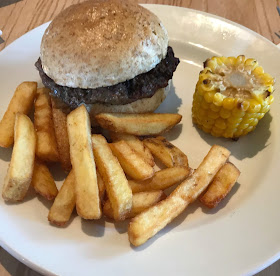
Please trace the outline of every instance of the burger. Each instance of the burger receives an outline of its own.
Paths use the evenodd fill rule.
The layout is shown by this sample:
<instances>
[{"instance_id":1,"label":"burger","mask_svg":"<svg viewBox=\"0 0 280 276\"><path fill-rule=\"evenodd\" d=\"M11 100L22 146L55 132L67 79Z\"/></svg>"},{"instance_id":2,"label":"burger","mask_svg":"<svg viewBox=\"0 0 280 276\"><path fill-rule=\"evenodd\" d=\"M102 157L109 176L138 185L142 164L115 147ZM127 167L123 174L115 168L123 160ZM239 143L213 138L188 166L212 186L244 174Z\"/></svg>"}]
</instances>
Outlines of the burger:
<instances>
[{"instance_id":1,"label":"burger","mask_svg":"<svg viewBox=\"0 0 280 276\"><path fill-rule=\"evenodd\" d=\"M40 51L40 57L35 64L44 85L51 90L51 94L57 104L70 109L74 109L84 103L92 119L95 114L103 112L142 113L153 112L166 97L169 90L169 84L180 60L174 56L173 50L168 44L168 35L166 29L156 15L143 7L129 1L109 0L93 0L70 6L64 10L50 23L43 36Z\"/></svg>"}]
</instances>

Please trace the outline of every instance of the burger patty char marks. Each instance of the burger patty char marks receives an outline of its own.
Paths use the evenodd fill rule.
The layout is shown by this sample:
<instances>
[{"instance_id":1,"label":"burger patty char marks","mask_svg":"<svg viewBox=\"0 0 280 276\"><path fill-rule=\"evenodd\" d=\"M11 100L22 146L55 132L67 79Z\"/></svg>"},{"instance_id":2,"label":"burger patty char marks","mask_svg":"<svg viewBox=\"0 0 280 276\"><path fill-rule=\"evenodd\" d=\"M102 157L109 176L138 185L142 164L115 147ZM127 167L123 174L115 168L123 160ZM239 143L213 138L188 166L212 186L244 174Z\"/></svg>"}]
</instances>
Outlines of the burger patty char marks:
<instances>
[{"instance_id":1,"label":"burger patty char marks","mask_svg":"<svg viewBox=\"0 0 280 276\"><path fill-rule=\"evenodd\" d=\"M61 99L65 103L72 108L75 108L82 103L90 104L97 103L120 105L128 104L137 100L144 98L149 98L153 96L158 89L166 87L180 61L174 55L173 49L169 46L168 48L166 57L153 69L146 73L141 74L127 81L110 86L91 89L73 88L56 84L54 81L45 74L42 68L41 59L39 58L35 65L39 71L43 84L47 87L51 89L53 95Z\"/></svg>"}]
</instances>

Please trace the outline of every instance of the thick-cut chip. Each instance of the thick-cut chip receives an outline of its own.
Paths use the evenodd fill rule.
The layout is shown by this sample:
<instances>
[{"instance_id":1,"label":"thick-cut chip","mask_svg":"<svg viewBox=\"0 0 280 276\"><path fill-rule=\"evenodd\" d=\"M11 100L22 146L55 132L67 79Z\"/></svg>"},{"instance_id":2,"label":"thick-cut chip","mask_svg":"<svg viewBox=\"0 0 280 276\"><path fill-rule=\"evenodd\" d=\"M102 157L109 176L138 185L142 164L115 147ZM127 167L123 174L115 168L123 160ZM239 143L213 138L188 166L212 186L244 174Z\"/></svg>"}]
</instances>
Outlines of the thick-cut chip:
<instances>
[{"instance_id":1,"label":"thick-cut chip","mask_svg":"<svg viewBox=\"0 0 280 276\"><path fill-rule=\"evenodd\" d=\"M230 154L228 150L220 146L214 145L204 159L200 165L191 176L181 183L167 198L133 218L129 225L128 230L129 240L133 245L138 246L144 243L162 229L176 217L185 210L187 206L199 197L201 193L205 190L215 175L224 164L228 158Z\"/></svg>"},{"instance_id":2,"label":"thick-cut chip","mask_svg":"<svg viewBox=\"0 0 280 276\"><path fill-rule=\"evenodd\" d=\"M142 181L129 180L128 182L131 188L133 193L137 193L146 191L159 190L163 190L168 188L176 184L177 183L181 182L189 175L190 171L190 169L182 167L174 167L172 168L167 168L156 172L152 178Z\"/></svg>"},{"instance_id":3,"label":"thick-cut chip","mask_svg":"<svg viewBox=\"0 0 280 276\"><path fill-rule=\"evenodd\" d=\"M136 136L128 134L111 132L110 135L111 139L115 142L122 140L126 141L132 149L140 155L149 165L154 166L155 164L153 157L150 151L147 147L144 146L143 142L136 137Z\"/></svg>"},{"instance_id":4,"label":"thick-cut chip","mask_svg":"<svg viewBox=\"0 0 280 276\"><path fill-rule=\"evenodd\" d=\"M101 202L104 200L105 192L106 192L106 188L103 180L99 172L98 171L97 169L96 171L97 176L97 180L99 191L99 195Z\"/></svg>"},{"instance_id":5,"label":"thick-cut chip","mask_svg":"<svg viewBox=\"0 0 280 276\"><path fill-rule=\"evenodd\" d=\"M6 111L0 123L0 147L9 147L13 145L14 141L14 129L16 113L28 114L32 108L37 89L37 82L23 82L17 87Z\"/></svg>"},{"instance_id":6,"label":"thick-cut chip","mask_svg":"<svg viewBox=\"0 0 280 276\"><path fill-rule=\"evenodd\" d=\"M52 109L52 113L54 125L55 135L57 143L57 147L59 155L59 160L64 171L70 171L72 166L71 165L69 140L67 130L67 115L63 110L61 107L57 106L57 105L56 101L52 98L51 97Z\"/></svg>"},{"instance_id":7,"label":"thick-cut chip","mask_svg":"<svg viewBox=\"0 0 280 276\"><path fill-rule=\"evenodd\" d=\"M166 196L163 191L150 191L148 192L142 192L134 194L133 195L132 204L132 208L130 212L126 216L126 218L132 218L134 217L148 208L154 205L160 201L166 198ZM107 200L104 205L103 208L103 213L108 217L113 219L113 210L111 206L111 204L109 200Z\"/></svg>"},{"instance_id":8,"label":"thick-cut chip","mask_svg":"<svg viewBox=\"0 0 280 276\"><path fill-rule=\"evenodd\" d=\"M97 181L96 170L92 148L91 135L91 131L89 115L84 105L82 105L67 115L67 125L69 140L71 161L75 176L76 182L75 188L76 198L76 208L79 215L85 219L99 219L102 215L100 203L99 192Z\"/></svg>"},{"instance_id":9,"label":"thick-cut chip","mask_svg":"<svg viewBox=\"0 0 280 276\"><path fill-rule=\"evenodd\" d=\"M125 173L134 179L139 180L143 180L152 177L154 173L154 170L152 166L151 166L137 153L124 141L122 139L122 141L111 143L110 146L113 153L118 159Z\"/></svg>"},{"instance_id":10,"label":"thick-cut chip","mask_svg":"<svg viewBox=\"0 0 280 276\"><path fill-rule=\"evenodd\" d=\"M73 170L71 170L69 174L65 180L57 195L48 215L48 220L52 223L58 226L62 226L66 224L69 220L75 206L75 176Z\"/></svg>"},{"instance_id":11,"label":"thick-cut chip","mask_svg":"<svg viewBox=\"0 0 280 276\"><path fill-rule=\"evenodd\" d=\"M34 187L35 191L44 197L49 200L52 200L57 196L58 192L55 182L47 166L42 163L39 161L35 161L34 166L32 179L31 184Z\"/></svg>"},{"instance_id":12,"label":"thick-cut chip","mask_svg":"<svg viewBox=\"0 0 280 276\"><path fill-rule=\"evenodd\" d=\"M56 140L55 136L53 120L52 115L51 100L49 94L50 90L46 88L41 88L37 90L37 97L35 103L34 121L34 125L36 130L37 139L36 148L36 156L40 159L44 161L51 162L55 162L59 160L59 156L58 153Z\"/></svg>"},{"instance_id":13,"label":"thick-cut chip","mask_svg":"<svg viewBox=\"0 0 280 276\"><path fill-rule=\"evenodd\" d=\"M19 201L23 199L27 192L31 182L34 164L35 154L36 139L34 127L29 117L23 114L17 114L15 122L14 145L11 160L6 177L5 178L3 187L2 196L6 201Z\"/></svg>"},{"instance_id":14,"label":"thick-cut chip","mask_svg":"<svg viewBox=\"0 0 280 276\"><path fill-rule=\"evenodd\" d=\"M92 135L92 143L95 160L98 170L104 182L106 189L107 194L112 206L115 220L123 220L130 211L132 206L132 192L128 184L128 182L122 169L117 159L113 154L105 138L101 135Z\"/></svg>"},{"instance_id":15,"label":"thick-cut chip","mask_svg":"<svg viewBox=\"0 0 280 276\"><path fill-rule=\"evenodd\" d=\"M200 201L206 206L209 208L213 208L217 206L226 196L230 191L236 182L240 174L240 172L232 163L228 162L221 168L215 176L212 182L209 186L205 194L200 197Z\"/></svg>"},{"instance_id":16,"label":"thick-cut chip","mask_svg":"<svg viewBox=\"0 0 280 276\"><path fill-rule=\"evenodd\" d=\"M160 134L169 130L181 121L182 116L178 114L162 114L156 113L134 114L110 113L101 113L95 116L95 117L99 125L104 128L114 132L125 133L134 135L139 136L152 135L156 135Z\"/></svg>"},{"instance_id":17,"label":"thick-cut chip","mask_svg":"<svg viewBox=\"0 0 280 276\"><path fill-rule=\"evenodd\" d=\"M146 147L149 148L153 155L161 161L162 163L168 167L172 167L179 166L188 168L188 159L186 155L178 148L161 136L154 138L148 138L143 141Z\"/></svg>"}]
</instances>

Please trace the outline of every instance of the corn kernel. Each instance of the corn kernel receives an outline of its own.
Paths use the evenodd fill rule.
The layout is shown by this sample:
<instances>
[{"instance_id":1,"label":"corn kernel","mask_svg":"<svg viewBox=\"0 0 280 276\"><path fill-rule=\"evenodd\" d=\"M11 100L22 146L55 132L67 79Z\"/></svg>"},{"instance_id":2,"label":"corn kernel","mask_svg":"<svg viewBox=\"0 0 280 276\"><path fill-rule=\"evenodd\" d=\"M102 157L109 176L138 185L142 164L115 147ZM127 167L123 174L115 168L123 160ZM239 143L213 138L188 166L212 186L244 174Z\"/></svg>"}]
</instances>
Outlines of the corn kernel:
<instances>
[{"instance_id":1,"label":"corn kernel","mask_svg":"<svg viewBox=\"0 0 280 276\"><path fill-rule=\"evenodd\" d=\"M212 103L213 101L214 93L212 92L208 92L204 94L204 98L207 103Z\"/></svg>"},{"instance_id":2,"label":"corn kernel","mask_svg":"<svg viewBox=\"0 0 280 276\"><path fill-rule=\"evenodd\" d=\"M244 122L248 124L252 124L250 123L253 122L254 118L243 118L243 121L241 122Z\"/></svg>"},{"instance_id":3,"label":"corn kernel","mask_svg":"<svg viewBox=\"0 0 280 276\"><path fill-rule=\"evenodd\" d=\"M232 115L235 117L243 117L245 114L245 112L238 108L234 108L232 111Z\"/></svg>"},{"instance_id":4,"label":"corn kernel","mask_svg":"<svg viewBox=\"0 0 280 276\"><path fill-rule=\"evenodd\" d=\"M269 105L266 105L261 108L260 112L265 113L269 111L270 107Z\"/></svg>"},{"instance_id":5,"label":"corn kernel","mask_svg":"<svg viewBox=\"0 0 280 276\"><path fill-rule=\"evenodd\" d=\"M243 55L239 55L236 59L236 63L239 64L244 64L245 60L245 56Z\"/></svg>"},{"instance_id":6,"label":"corn kernel","mask_svg":"<svg viewBox=\"0 0 280 276\"><path fill-rule=\"evenodd\" d=\"M213 71L216 69L217 65L217 64L216 60L209 60L207 63L207 67L211 69Z\"/></svg>"},{"instance_id":7,"label":"corn kernel","mask_svg":"<svg viewBox=\"0 0 280 276\"><path fill-rule=\"evenodd\" d=\"M234 134L234 137L237 137L242 136L243 132L243 130L242 129L238 129Z\"/></svg>"},{"instance_id":8,"label":"corn kernel","mask_svg":"<svg viewBox=\"0 0 280 276\"><path fill-rule=\"evenodd\" d=\"M258 113L258 115L257 119L260 120L263 118L266 112L262 113Z\"/></svg>"},{"instance_id":9,"label":"corn kernel","mask_svg":"<svg viewBox=\"0 0 280 276\"><path fill-rule=\"evenodd\" d=\"M247 111L250 106L250 105L249 101L245 100L242 102L241 103L241 107L242 111Z\"/></svg>"},{"instance_id":10,"label":"corn kernel","mask_svg":"<svg viewBox=\"0 0 280 276\"><path fill-rule=\"evenodd\" d=\"M216 119L219 118L219 113L215 112L211 110L209 110L208 113L208 117L212 119Z\"/></svg>"},{"instance_id":11,"label":"corn kernel","mask_svg":"<svg viewBox=\"0 0 280 276\"><path fill-rule=\"evenodd\" d=\"M249 124L244 122L242 122L238 127L238 129L242 129L243 130L247 128L248 128Z\"/></svg>"},{"instance_id":12,"label":"corn kernel","mask_svg":"<svg viewBox=\"0 0 280 276\"><path fill-rule=\"evenodd\" d=\"M231 98L225 98L223 102L223 106L225 109L232 110L234 108L236 100L235 102L235 99Z\"/></svg>"},{"instance_id":13,"label":"corn kernel","mask_svg":"<svg viewBox=\"0 0 280 276\"><path fill-rule=\"evenodd\" d=\"M221 93L218 92L217 94L216 92L213 98L213 103L217 106L221 106L223 105L223 101L224 97Z\"/></svg>"},{"instance_id":14,"label":"corn kernel","mask_svg":"<svg viewBox=\"0 0 280 276\"><path fill-rule=\"evenodd\" d=\"M198 118L201 120L203 120L205 117L207 113L207 111L203 109L200 109L198 112Z\"/></svg>"},{"instance_id":15,"label":"corn kernel","mask_svg":"<svg viewBox=\"0 0 280 276\"><path fill-rule=\"evenodd\" d=\"M231 117L227 119L229 123L235 124L239 124L243 119L244 118L233 117Z\"/></svg>"},{"instance_id":16,"label":"corn kernel","mask_svg":"<svg viewBox=\"0 0 280 276\"><path fill-rule=\"evenodd\" d=\"M257 113L259 112L261 108L261 104L260 104L255 100L251 100L250 105L248 109L248 112L253 113Z\"/></svg>"},{"instance_id":17,"label":"corn kernel","mask_svg":"<svg viewBox=\"0 0 280 276\"><path fill-rule=\"evenodd\" d=\"M250 124L252 126L256 126L258 123L258 119L255 118Z\"/></svg>"},{"instance_id":18,"label":"corn kernel","mask_svg":"<svg viewBox=\"0 0 280 276\"><path fill-rule=\"evenodd\" d=\"M259 66L255 68L252 73L255 75L260 75L264 73L264 71L262 67L260 66Z\"/></svg>"},{"instance_id":19,"label":"corn kernel","mask_svg":"<svg viewBox=\"0 0 280 276\"><path fill-rule=\"evenodd\" d=\"M213 126L213 125L215 122L215 120L208 117L207 117L203 120L203 124L206 125Z\"/></svg>"},{"instance_id":20,"label":"corn kernel","mask_svg":"<svg viewBox=\"0 0 280 276\"><path fill-rule=\"evenodd\" d=\"M205 101L204 100L201 104L201 107L206 110L210 109L209 108L209 104Z\"/></svg>"},{"instance_id":21,"label":"corn kernel","mask_svg":"<svg viewBox=\"0 0 280 276\"><path fill-rule=\"evenodd\" d=\"M215 133L217 135L221 135L223 131L224 130L217 127L215 125L212 129L211 134L212 132Z\"/></svg>"},{"instance_id":22,"label":"corn kernel","mask_svg":"<svg viewBox=\"0 0 280 276\"><path fill-rule=\"evenodd\" d=\"M211 132L211 128L207 128L204 126L203 125L202 129L204 132L209 133Z\"/></svg>"},{"instance_id":23,"label":"corn kernel","mask_svg":"<svg viewBox=\"0 0 280 276\"><path fill-rule=\"evenodd\" d=\"M197 90L200 96L204 96L205 92L203 89L202 90L200 86L198 89L197 87Z\"/></svg>"},{"instance_id":24,"label":"corn kernel","mask_svg":"<svg viewBox=\"0 0 280 276\"><path fill-rule=\"evenodd\" d=\"M221 111L220 110L221 108L212 103L211 105L210 103L210 109L215 112Z\"/></svg>"},{"instance_id":25,"label":"corn kernel","mask_svg":"<svg viewBox=\"0 0 280 276\"><path fill-rule=\"evenodd\" d=\"M225 129L227 126L226 122L224 122L226 121L220 118L218 118L215 122L215 126L220 129Z\"/></svg>"},{"instance_id":26,"label":"corn kernel","mask_svg":"<svg viewBox=\"0 0 280 276\"><path fill-rule=\"evenodd\" d=\"M272 103L273 103L274 99L273 95L270 95L267 100L269 105Z\"/></svg>"},{"instance_id":27,"label":"corn kernel","mask_svg":"<svg viewBox=\"0 0 280 276\"><path fill-rule=\"evenodd\" d=\"M238 128L239 124L240 125L239 121L238 123L228 123L230 122L227 123L228 129L228 130L236 128Z\"/></svg>"},{"instance_id":28,"label":"corn kernel","mask_svg":"<svg viewBox=\"0 0 280 276\"><path fill-rule=\"evenodd\" d=\"M219 113L222 118L225 119L229 118L231 116L231 112L228 110L223 108L219 111L221 112Z\"/></svg>"},{"instance_id":29,"label":"corn kernel","mask_svg":"<svg viewBox=\"0 0 280 276\"><path fill-rule=\"evenodd\" d=\"M232 138L234 136L234 132L231 128L231 130L227 131L224 132L223 136L226 138Z\"/></svg>"}]
</instances>

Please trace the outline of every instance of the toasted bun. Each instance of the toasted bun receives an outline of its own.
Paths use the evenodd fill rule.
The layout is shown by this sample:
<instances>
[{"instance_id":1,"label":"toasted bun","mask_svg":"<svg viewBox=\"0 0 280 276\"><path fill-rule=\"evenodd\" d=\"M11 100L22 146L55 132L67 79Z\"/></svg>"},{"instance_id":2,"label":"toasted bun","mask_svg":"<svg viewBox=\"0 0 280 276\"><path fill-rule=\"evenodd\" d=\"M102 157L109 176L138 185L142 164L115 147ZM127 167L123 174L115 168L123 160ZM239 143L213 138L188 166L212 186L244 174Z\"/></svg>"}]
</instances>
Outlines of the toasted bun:
<instances>
[{"instance_id":1,"label":"toasted bun","mask_svg":"<svg viewBox=\"0 0 280 276\"><path fill-rule=\"evenodd\" d=\"M118 0L97 0L85 2L71 6L59 14L51 23L47 29L42 39L41 48L41 59L44 72L59 85L71 87L90 88L109 86L134 78L135 76L149 71L157 65L166 55L168 43L168 38L166 30L158 18L152 13L146 9L134 3Z\"/></svg>"}]
</instances>

